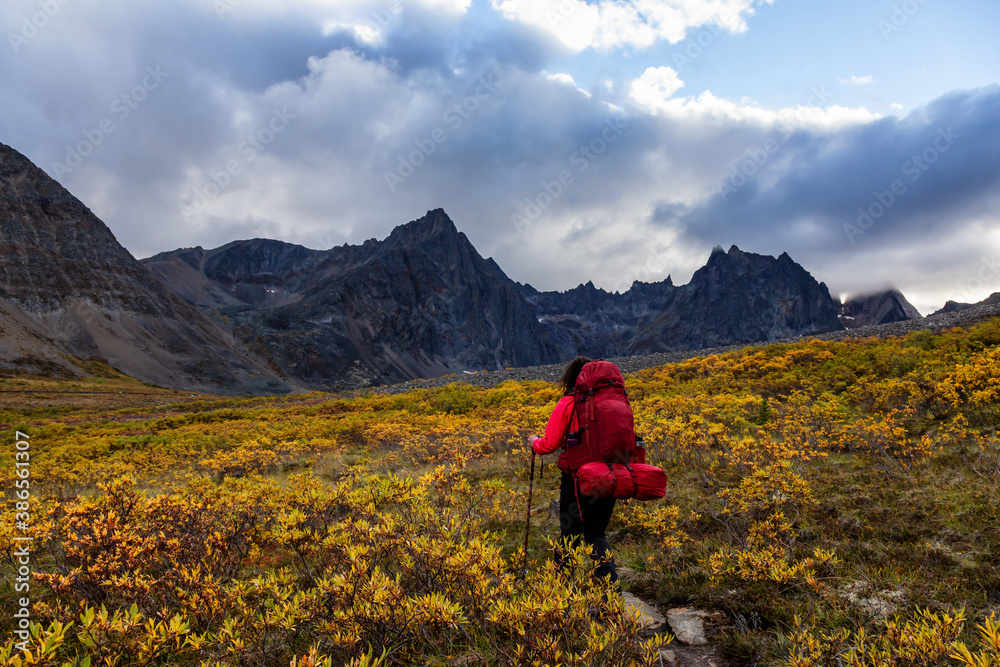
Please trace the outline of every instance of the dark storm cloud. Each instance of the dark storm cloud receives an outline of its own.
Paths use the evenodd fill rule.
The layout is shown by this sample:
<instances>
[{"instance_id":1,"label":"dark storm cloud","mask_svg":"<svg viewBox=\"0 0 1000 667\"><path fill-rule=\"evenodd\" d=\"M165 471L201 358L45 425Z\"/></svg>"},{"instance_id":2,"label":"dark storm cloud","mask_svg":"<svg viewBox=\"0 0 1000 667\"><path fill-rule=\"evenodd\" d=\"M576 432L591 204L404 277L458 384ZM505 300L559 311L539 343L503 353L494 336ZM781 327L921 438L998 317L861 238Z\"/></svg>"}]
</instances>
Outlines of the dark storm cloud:
<instances>
[{"instance_id":1,"label":"dark storm cloud","mask_svg":"<svg viewBox=\"0 0 1000 667\"><path fill-rule=\"evenodd\" d=\"M0 88L4 97L20 103L20 112L1 119L4 135L52 174L55 162L64 163L69 150L109 119L115 128L86 159L86 167L102 166L128 179L133 188L166 186L187 163L213 152L226 135L242 97L265 90L269 86L306 75L308 57L326 55L330 41L313 21L294 15L264 20L251 14L219 17L209 3L202 7L179 3L103 3L98 9L74 2L18 54L0 57ZM156 90L147 90L139 102L130 95L147 77L147 67L165 74ZM73 181L55 173L65 184Z\"/></svg>"},{"instance_id":2,"label":"dark storm cloud","mask_svg":"<svg viewBox=\"0 0 1000 667\"><path fill-rule=\"evenodd\" d=\"M59 15L16 55L7 50L0 59L4 84L41 103L63 103L68 99L87 103L91 96L103 95L131 70L141 70L146 64L159 62L196 69L240 88L262 90L272 84L306 75L308 57L326 55L335 45L335 40L323 36L320 26L305 16L291 14L277 18L238 14L221 20L208 3L201 7L182 3L171 4L148 2L118 3L106 2L94 7L71 1ZM1 17L9 24L17 21L16 5L30 11L31 3L13 3Z\"/></svg>"},{"instance_id":3,"label":"dark storm cloud","mask_svg":"<svg viewBox=\"0 0 1000 667\"><path fill-rule=\"evenodd\" d=\"M688 237L704 243L729 242L772 246L780 239L788 250L847 252L862 244L905 245L914 238L924 238L943 222L956 226L988 209L1000 186L1000 86L949 94L901 119L889 118L823 135L799 130L784 138L774 135L772 146L751 145L720 183L718 192L691 208L662 204L654 218L660 224L680 225ZM808 229L808 233L797 237L796 228Z\"/></svg>"},{"instance_id":4,"label":"dark storm cloud","mask_svg":"<svg viewBox=\"0 0 1000 667\"><path fill-rule=\"evenodd\" d=\"M451 15L408 4L400 13L385 21L382 40L374 44L359 42L348 28L343 28L335 32L337 48L353 48L370 60L393 59L401 76L409 77L423 70L433 70L444 79L461 78L461 72L477 71L499 62L525 71L538 72L558 49L541 34L518 23L507 21L494 12L481 7L471 7L468 13Z\"/></svg>"}]
</instances>

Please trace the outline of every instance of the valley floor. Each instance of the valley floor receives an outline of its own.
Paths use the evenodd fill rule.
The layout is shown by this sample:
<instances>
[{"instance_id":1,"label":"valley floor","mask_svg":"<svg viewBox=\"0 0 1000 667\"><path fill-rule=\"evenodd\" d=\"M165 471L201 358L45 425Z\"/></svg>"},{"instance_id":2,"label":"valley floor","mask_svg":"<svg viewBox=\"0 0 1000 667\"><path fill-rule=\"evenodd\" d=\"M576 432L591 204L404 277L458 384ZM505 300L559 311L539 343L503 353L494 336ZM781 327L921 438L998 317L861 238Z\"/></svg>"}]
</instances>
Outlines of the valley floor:
<instances>
[{"instance_id":1,"label":"valley floor","mask_svg":"<svg viewBox=\"0 0 1000 667\"><path fill-rule=\"evenodd\" d=\"M0 526L0 597L8 610L30 595L30 657L17 649L17 619L4 616L0 664L77 665L302 665L515 664L660 665L663 648L685 664L696 664L694 650L664 636L647 637L614 597L589 577L586 551L573 554L569 573L554 568L550 556L559 525L554 459L535 482L527 573L522 570L528 471L527 435L540 431L560 394L552 383L530 379L399 388L349 397L320 394L255 398L207 397L163 390L112 375L64 384L23 378L0 381L0 422L10 442L0 452L1 485L10 503L23 502L28 526L9 519ZM618 504L609 536L627 589L660 608L694 607L704 611L711 647L699 656L736 665L1000 665L1000 488L1000 320L989 319L966 329L912 332L905 337L810 340L728 350L631 372L626 379L652 462L668 471L668 495L662 502ZM30 493L18 498L16 432L30 442ZM30 591L17 591L19 537L32 537Z\"/></svg>"}]
</instances>

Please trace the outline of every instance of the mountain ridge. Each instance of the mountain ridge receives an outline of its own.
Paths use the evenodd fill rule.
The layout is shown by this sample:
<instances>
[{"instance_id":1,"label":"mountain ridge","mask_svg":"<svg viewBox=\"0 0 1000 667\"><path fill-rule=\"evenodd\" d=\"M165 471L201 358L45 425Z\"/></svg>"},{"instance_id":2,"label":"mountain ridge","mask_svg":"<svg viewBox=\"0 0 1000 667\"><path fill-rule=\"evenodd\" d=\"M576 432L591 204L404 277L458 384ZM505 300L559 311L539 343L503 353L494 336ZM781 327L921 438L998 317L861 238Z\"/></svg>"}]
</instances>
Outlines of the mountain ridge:
<instances>
[{"instance_id":1,"label":"mountain ridge","mask_svg":"<svg viewBox=\"0 0 1000 667\"><path fill-rule=\"evenodd\" d=\"M565 292L539 292L529 285L521 286L522 295L537 308L550 335L562 345L590 348L593 356L614 356L713 346L736 342L754 342L803 333L818 333L840 329L835 304L825 284L817 282L785 252L777 258L744 252L734 245L727 252L717 245L712 251L705 265L696 271L688 283L676 286L670 276L658 283L636 282L624 293L609 293L588 282Z\"/></svg>"},{"instance_id":2,"label":"mountain ridge","mask_svg":"<svg viewBox=\"0 0 1000 667\"><path fill-rule=\"evenodd\" d=\"M589 281L565 292L542 292L511 280L492 258L483 258L443 209L433 209L414 221L395 227L384 240L370 239L360 245L314 250L266 239L235 241L215 249L179 249L151 257L142 262L195 305L231 322L236 337L260 356L271 359L282 372L319 388L350 388L464 371L561 362L581 354L606 357L743 342L758 342L778 337L838 330L837 307L827 288L783 252L778 258L742 252L738 247L715 251L687 285L674 285L670 277L658 283L635 282L624 294L606 292Z\"/></svg>"},{"instance_id":3,"label":"mountain ridge","mask_svg":"<svg viewBox=\"0 0 1000 667\"><path fill-rule=\"evenodd\" d=\"M968 303L958 302L951 300L947 301L943 307L934 313L935 315L969 309L984 305L991 305L1000 303L1000 292L994 292L987 298L975 303Z\"/></svg>"},{"instance_id":4,"label":"mountain ridge","mask_svg":"<svg viewBox=\"0 0 1000 667\"><path fill-rule=\"evenodd\" d=\"M0 144L0 251L5 259L0 277L0 369L33 368L79 375L89 358L96 358L133 377L167 386L236 393L272 393L304 388L340 390L476 370L560 363L579 355L609 357L756 342L840 330L839 305L826 288L786 253L775 257L716 247L687 284L634 282L625 293L610 293L587 282L564 292L542 292L512 280L492 258L484 258L442 208L395 228L383 239L319 250L271 239L236 240L211 250L196 246L163 252L139 261L118 243L111 231L82 203L15 150Z\"/></svg>"},{"instance_id":5,"label":"mountain ridge","mask_svg":"<svg viewBox=\"0 0 1000 667\"><path fill-rule=\"evenodd\" d=\"M10 371L42 366L70 375L86 374L86 360L96 358L131 376L165 386L203 390L239 392L288 391L289 385L231 341L217 320L201 314L152 275L116 239L110 229L79 200L13 148L0 143L0 293L4 301L0 322L5 333L0 350L0 368Z\"/></svg>"}]
</instances>

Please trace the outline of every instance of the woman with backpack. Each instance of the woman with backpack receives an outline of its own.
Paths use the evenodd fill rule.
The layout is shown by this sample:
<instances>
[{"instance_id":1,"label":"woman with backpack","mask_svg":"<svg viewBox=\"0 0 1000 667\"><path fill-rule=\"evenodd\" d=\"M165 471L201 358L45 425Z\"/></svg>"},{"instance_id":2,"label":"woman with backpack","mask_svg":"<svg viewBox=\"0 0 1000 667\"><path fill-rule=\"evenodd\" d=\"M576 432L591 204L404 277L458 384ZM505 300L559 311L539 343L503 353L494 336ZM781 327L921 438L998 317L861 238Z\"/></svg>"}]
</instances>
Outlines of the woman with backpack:
<instances>
[{"instance_id":1,"label":"woman with backpack","mask_svg":"<svg viewBox=\"0 0 1000 667\"><path fill-rule=\"evenodd\" d=\"M600 563L595 573L598 577L607 577L613 585L618 579L613 557L608 554L609 546L605 535L615 504L615 497L599 498L580 494L571 465L569 436L579 431L576 405L575 386L583 368L593 360L581 355L567 365L560 380L564 395L557 404L549 420L543 437L530 436L529 442L535 455L547 455L563 447L557 464L562 472L559 506L561 538L578 547L581 539L592 548L592 558ZM555 556L557 563L561 563L561 553L557 550Z\"/></svg>"}]
</instances>

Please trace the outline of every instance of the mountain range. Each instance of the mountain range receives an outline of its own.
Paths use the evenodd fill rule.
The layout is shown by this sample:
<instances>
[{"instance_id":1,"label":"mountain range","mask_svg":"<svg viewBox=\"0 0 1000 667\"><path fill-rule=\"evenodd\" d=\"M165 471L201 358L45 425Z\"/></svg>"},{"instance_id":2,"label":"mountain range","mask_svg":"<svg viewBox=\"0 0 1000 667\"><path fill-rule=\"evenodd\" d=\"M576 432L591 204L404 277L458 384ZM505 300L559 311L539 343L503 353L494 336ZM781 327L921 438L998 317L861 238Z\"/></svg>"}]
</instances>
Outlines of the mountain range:
<instances>
[{"instance_id":1,"label":"mountain range","mask_svg":"<svg viewBox=\"0 0 1000 667\"><path fill-rule=\"evenodd\" d=\"M588 283L565 292L542 292L511 280L492 258L483 258L442 209L395 228L387 238L320 251L269 239L240 240L214 249L184 248L137 261L90 210L13 148L0 146L0 371L69 376L85 374L92 363L105 363L133 377L165 386L229 393L270 393L309 388L338 390L467 371L562 362L581 354L604 357L765 341L920 316L899 292L893 290L841 303L787 254L773 257L717 247L687 284L635 282L625 293L609 293Z\"/></svg>"}]
</instances>

